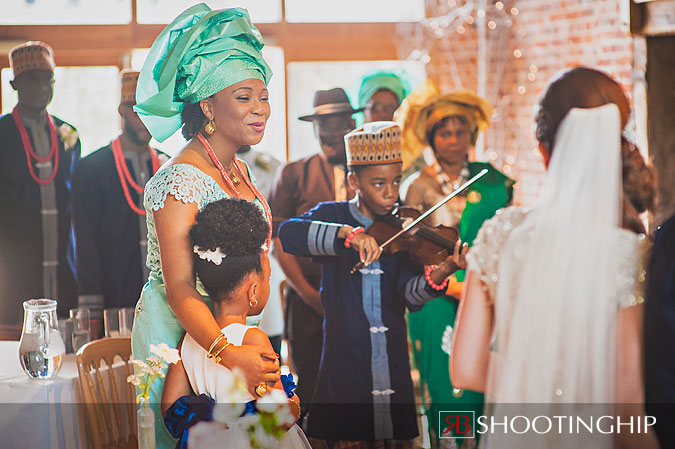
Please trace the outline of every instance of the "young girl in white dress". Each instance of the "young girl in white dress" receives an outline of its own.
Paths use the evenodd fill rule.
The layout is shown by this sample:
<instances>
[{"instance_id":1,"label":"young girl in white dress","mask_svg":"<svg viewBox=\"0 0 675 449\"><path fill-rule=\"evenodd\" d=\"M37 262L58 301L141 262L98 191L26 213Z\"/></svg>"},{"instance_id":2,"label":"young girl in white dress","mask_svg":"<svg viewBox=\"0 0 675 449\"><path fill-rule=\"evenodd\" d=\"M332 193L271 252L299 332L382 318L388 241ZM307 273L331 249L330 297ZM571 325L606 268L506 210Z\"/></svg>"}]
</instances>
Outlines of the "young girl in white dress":
<instances>
[{"instance_id":1,"label":"young girl in white dress","mask_svg":"<svg viewBox=\"0 0 675 449\"><path fill-rule=\"evenodd\" d=\"M270 291L270 264L265 249L269 228L264 216L255 204L236 198L225 198L206 205L197 215L190 232L194 253L194 265L197 276L213 301L215 318L229 345L258 345L271 348L271 344L266 334L258 328L246 325L246 317L259 315L267 302ZM178 346L182 360L169 368L162 396L162 411L165 416L172 405L185 395L206 395L218 403L248 402L256 400L274 388L284 390L282 383L258 385L254 390L233 398L233 375L231 371L218 363L217 358L209 358L208 353L187 333ZM294 424L282 441L283 447L294 448L310 447L302 431ZM300 411L298 396L289 392L288 406L292 415L297 419Z\"/></svg>"}]
</instances>

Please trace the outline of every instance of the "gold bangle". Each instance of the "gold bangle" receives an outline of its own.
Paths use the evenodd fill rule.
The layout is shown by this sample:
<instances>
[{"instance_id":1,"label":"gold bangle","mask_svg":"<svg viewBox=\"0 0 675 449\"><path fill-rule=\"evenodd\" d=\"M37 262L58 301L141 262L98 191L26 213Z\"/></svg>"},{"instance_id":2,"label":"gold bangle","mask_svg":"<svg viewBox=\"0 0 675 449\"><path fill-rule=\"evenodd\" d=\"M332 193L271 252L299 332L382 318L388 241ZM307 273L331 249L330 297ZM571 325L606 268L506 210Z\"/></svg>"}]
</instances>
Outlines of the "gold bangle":
<instances>
[{"instance_id":1,"label":"gold bangle","mask_svg":"<svg viewBox=\"0 0 675 449\"><path fill-rule=\"evenodd\" d=\"M214 357L212 353L212 352L215 347L221 340L226 339L226 338L221 332L214 340L211 344L207 352L208 352L207 358L212 358Z\"/></svg>"},{"instance_id":2,"label":"gold bangle","mask_svg":"<svg viewBox=\"0 0 675 449\"><path fill-rule=\"evenodd\" d=\"M221 332L213 341L210 346L207 352L210 354L216 345L224 336Z\"/></svg>"},{"instance_id":3,"label":"gold bangle","mask_svg":"<svg viewBox=\"0 0 675 449\"><path fill-rule=\"evenodd\" d=\"M232 346L233 344L229 342L226 342L218 351L213 354L213 358L216 358L220 360L220 358L219 356L223 350L227 348L228 346Z\"/></svg>"}]
</instances>

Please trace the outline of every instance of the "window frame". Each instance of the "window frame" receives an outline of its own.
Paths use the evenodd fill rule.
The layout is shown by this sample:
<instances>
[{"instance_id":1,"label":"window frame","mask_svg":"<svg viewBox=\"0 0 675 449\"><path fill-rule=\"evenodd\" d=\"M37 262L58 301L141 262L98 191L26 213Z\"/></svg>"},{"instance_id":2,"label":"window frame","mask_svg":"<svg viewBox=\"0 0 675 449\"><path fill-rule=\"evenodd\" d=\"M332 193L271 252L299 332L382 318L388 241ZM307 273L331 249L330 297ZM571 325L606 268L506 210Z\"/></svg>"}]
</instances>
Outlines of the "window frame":
<instances>
[{"instance_id":1,"label":"window frame","mask_svg":"<svg viewBox=\"0 0 675 449\"><path fill-rule=\"evenodd\" d=\"M0 69L9 67L8 52L14 46L29 40L38 40L48 43L54 49L56 63L60 66L117 66L120 70L130 67L132 49L149 48L166 24L138 24L137 19L136 0L130 0L132 4L132 19L130 23L119 25L6 25L0 26L0 55ZM329 61L386 60L400 60L398 52L397 22L301 23L290 23L285 21L285 0L280 0L282 4L282 18L280 22L255 24L268 44L282 47L285 56L284 71L286 98L288 94L287 64L294 62ZM288 101L286 101L286 157L288 157ZM427 5L432 0L426 0Z\"/></svg>"}]
</instances>

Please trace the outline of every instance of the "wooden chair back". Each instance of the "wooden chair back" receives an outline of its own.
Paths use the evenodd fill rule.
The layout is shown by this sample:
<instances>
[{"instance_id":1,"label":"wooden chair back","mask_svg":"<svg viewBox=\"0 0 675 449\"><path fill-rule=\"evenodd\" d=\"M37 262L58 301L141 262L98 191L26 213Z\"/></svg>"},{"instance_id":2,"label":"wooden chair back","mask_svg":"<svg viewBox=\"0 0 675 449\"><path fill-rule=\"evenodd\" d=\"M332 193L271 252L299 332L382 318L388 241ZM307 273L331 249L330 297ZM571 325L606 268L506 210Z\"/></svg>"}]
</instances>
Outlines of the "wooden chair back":
<instances>
[{"instance_id":1,"label":"wooden chair back","mask_svg":"<svg viewBox=\"0 0 675 449\"><path fill-rule=\"evenodd\" d=\"M285 356L286 358L282 361L284 365L288 366L290 371L295 371L293 366L291 349L290 345L286 340L282 340L282 350L279 352L283 353L285 347ZM288 282L285 278L279 285L281 302L282 310L285 317L286 315L286 298Z\"/></svg>"},{"instance_id":2,"label":"wooden chair back","mask_svg":"<svg viewBox=\"0 0 675 449\"><path fill-rule=\"evenodd\" d=\"M288 283L286 279L284 279L284 280L280 282L279 287L280 291L280 295L282 310L285 311L286 309L286 288Z\"/></svg>"},{"instance_id":3,"label":"wooden chair back","mask_svg":"<svg viewBox=\"0 0 675 449\"><path fill-rule=\"evenodd\" d=\"M134 449L138 447L137 438L135 388L132 384L126 382L127 377L134 373L131 357L131 339L127 337L116 337L93 341L83 346L77 353L77 366L86 414L86 420L91 447L95 449Z\"/></svg>"}]
</instances>

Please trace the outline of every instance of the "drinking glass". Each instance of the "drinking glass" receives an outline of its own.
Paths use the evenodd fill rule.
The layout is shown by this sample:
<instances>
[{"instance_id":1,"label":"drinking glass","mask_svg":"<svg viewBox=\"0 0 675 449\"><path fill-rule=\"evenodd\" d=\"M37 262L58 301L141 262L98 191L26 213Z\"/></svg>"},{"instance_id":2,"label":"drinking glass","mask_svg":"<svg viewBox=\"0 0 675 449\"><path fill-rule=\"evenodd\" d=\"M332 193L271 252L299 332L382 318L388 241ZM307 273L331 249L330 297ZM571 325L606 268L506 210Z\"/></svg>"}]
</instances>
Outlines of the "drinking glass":
<instances>
[{"instance_id":1,"label":"drinking glass","mask_svg":"<svg viewBox=\"0 0 675 449\"><path fill-rule=\"evenodd\" d=\"M65 353L70 354L74 352L73 350L72 343L73 323L70 318L64 318L62 319L58 319L58 325L60 334L65 346Z\"/></svg>"},{"instance_id":2,"label":"drinking glass","mask_svg":"<svg viewBox=\"0 0 675 449\"><path fill-rule=\"evenodd\" d=\"M108 309L104 309L104 321L105 337L119 337L120 335L119 308L110 308Z\"/></svg>"},{"instance_id":3,"label":"drinking glass","mask_svg":"<svg viewBox=\"0 0 675 449\"><path fill-rule=\"evenodd\" d=\"M134 318L134 308L127 307L119 309L119 326L120 336L131 336L131 334Z\"/></svg>"},{"instance_id":4,"label":"drinking glass","mask_svg":"<svg viewBox=\"0 0 675 449\"><path fill-rule=\"evenodd\" d=\"M70 310L70 318L73 322L72 343L73 352L77 353L77 352L82 346L90 341L90 311L86 308L75 308Z\"/></svg>"}]
</instances>

